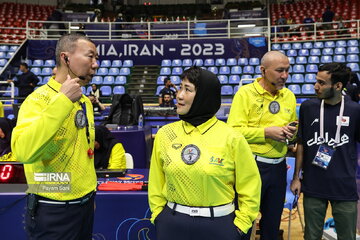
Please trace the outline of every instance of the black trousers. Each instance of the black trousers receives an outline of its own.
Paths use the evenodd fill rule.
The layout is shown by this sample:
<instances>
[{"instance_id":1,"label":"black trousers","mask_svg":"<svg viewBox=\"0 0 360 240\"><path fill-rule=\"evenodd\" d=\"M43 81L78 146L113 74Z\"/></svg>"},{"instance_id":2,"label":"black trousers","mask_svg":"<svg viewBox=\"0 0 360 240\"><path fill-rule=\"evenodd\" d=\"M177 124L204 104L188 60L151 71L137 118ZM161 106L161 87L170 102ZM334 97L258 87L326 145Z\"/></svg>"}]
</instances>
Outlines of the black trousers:
<instances>
[{"instance_id":1,"label":"black trousers","mask_svg":"<svg viewBox=\"0 0 360 240\"><path fill-rule=\"evenodd\" d=\"M42 203L38 202L36 209L32 215L28 204L25 216L26 231L29 239L34 240L91 240L92 238L93 223L94 217L94 200L95 194L93 194L91 198L85 204L69 204L61 205Z\"/></svg>"},{"instance_id":2,"label":"black trousers","mask_svg":"<svg viewBox=\"0 0 360 240\"><path fill-rule=\"evenodd\" d=\"M232 213L226 216L210 218L211 217L194 217L174 211L166 206L163 211L159 214L155 220L155 224L157 236L157 240L200 240L204 239L209 240L242 240L242 237L233 222L235 218L235 213Z\"/></svg>"},{"instance_id":3,"label":"black trousers","mask_svg":"<svg viewBox=\"0 0 360 240\"><path fill-rule=\"evenodd\" d=\"M261 215L261 219L259 224L260 228L260 232L261 240L271 240L278 239L278 234L280 225L281 217L283 211L286 191L286 177L287 171L286 162L285 160L278 164L269 164L257 161L257 163L261 177L262 182L261 199L260 209Z\"/></svg>"}]
</instances>

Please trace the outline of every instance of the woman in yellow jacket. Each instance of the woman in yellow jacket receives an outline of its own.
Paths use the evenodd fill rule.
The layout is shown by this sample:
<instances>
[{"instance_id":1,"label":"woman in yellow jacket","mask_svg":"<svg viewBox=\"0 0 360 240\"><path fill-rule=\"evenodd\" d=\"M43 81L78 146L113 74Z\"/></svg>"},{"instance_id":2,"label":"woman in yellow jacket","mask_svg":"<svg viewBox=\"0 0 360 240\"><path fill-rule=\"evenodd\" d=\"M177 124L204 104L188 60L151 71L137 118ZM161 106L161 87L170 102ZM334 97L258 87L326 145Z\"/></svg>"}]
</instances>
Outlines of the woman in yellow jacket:
<instances>
[{"instance_id":1,"label":"woman in yellow jacket","mask_svg":"<svg viewBox=\"0 0 360 240\"><path fill-rule=\"evenodd\" d=\"M94 153L95 155L94 159L95 169L126 169L126 164L125 151L120 141L116 139L108 129L104 126L95 126L95 149Z\"/></svg>"},{"instance_id":2,"label":"woman in yellow jacket","mask_svg":"<svg viewBox=\"0 0 360 240\"><path fill-rule=\"evenodd\" d=\"M177 112L181 120L164 126L158 131L155 138L150 167L149 184L149 203L152 213L151 220L155 225L158 240L185 240L189 239L224 240L241 240L249 230L259 211L261 182L257 166L251 151L245 139L241 134L236 132L224 122L218 120L215 115L221 105L221 86L219 81L213 73L198 67L192 67L184 72L181 77L182 81L177 96ZM236 210L234 202L239 205Z\"/></svg>"}]
</instances>

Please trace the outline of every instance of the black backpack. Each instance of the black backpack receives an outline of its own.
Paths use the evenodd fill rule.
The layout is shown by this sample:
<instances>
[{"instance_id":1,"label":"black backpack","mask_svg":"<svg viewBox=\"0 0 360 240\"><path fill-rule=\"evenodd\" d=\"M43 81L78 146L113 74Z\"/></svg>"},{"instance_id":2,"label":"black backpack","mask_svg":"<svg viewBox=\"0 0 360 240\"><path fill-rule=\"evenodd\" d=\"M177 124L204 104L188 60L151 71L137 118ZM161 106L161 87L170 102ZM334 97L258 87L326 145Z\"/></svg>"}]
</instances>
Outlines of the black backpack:
<instances>
[{"instance_id":1,"label":"black backpack","mask_svg":"<svg viewBox=\"0 0 360 240\"><path fill-rule=\"evenodd\" d=\"M138 125L138 121L140 114L144 117L144 111L143 104L141 96L137 95L132 96L128 94L114 94L112 98L112 103L108 119L104 123L104 125L109 124L125 125L129 126L130 125Z\"/></svg>"}]
</instances>

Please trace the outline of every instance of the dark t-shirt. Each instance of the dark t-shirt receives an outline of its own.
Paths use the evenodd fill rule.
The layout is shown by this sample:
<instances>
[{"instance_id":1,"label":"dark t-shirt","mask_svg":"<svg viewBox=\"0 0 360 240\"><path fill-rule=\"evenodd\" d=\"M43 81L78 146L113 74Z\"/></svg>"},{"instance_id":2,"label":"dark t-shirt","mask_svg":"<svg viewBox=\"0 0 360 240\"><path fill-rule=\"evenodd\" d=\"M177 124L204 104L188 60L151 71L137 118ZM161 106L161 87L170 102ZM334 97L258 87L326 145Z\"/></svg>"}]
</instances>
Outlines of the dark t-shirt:
<instances>
[{"instance_id":1,"label":"dark t-shirt","mask_svg":"<svg viewBox=\"0 0 360 240\"><path fill-rule=\"evenodd\" d=\"M29 71L27 72L22 74L17 77L19 79L13 83L19 88L19 96L21 97L25 97L27 96L34 91L34 87L38 84L39 80L38 78L33 72ZM33 86L30 85L32 82Z\"/></svg>"},{"instance_id":2,"label":"dark t-shirt","mask_svg":"<svg viewBox=\"0 0 360 240\"><path fill-rule=\"evenodd\" d=\"M302 190L306 196L336 200L349 200L354 201L358 199L356 180L357 160L357 150L356 141L360 142L360 105L350 100L345 99L344 111L342 125L340 135L340 146L336 147L336 150L326 170L312 164L314 158L319 147L318 139L320 135L319 119L321 99L311 99L302 103L300 110L300 119L298 135L304 148L303 171ZM325 141L328 145L332 146L335 140L336 128L337 128L336 121L340 108L340 103L333 106L324 103L324 133Z\"/></svg>"},{"instance_id":3,"label":"dark t-shirt","mask_svg":"<svg viewBox=\"0 0 360 240\"><path fill-rule=\"evenodd\" d=\"M170 94L173 99L177 98L176 97L176 93L173 89L165 87L159 92L159 96L162 96L164 94Z\"/></svg>"}]
</instances>

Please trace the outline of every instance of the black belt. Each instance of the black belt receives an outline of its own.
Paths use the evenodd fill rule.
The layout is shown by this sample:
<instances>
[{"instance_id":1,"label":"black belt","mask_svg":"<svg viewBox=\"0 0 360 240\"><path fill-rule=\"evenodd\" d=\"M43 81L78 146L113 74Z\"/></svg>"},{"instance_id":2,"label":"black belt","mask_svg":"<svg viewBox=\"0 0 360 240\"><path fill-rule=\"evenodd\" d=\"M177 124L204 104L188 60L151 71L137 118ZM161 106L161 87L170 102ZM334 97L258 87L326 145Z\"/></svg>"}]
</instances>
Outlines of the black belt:
<instances>
[{"instance_id":1,"label":"black belt","mask_svg":"<svg viewBox=\"0 0 360 240\"><path fill-rule=\"evenodd\" d=\"M37 201L37 202L42 203L56 205L76 204L82 205L89 201L95 194L95 191L93 191L80 198L72 200L64 201L60 201L47 198L35 194L31 194L29 195L34 195Z\"/></svg>"}]
</instances>

